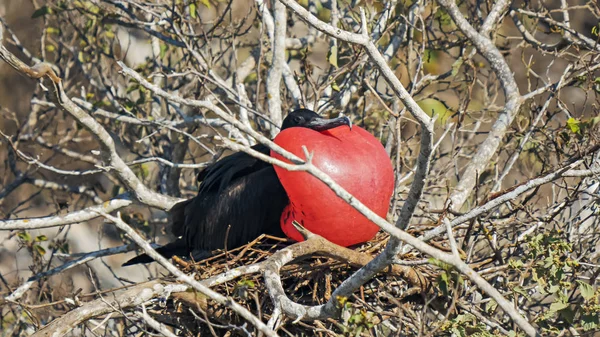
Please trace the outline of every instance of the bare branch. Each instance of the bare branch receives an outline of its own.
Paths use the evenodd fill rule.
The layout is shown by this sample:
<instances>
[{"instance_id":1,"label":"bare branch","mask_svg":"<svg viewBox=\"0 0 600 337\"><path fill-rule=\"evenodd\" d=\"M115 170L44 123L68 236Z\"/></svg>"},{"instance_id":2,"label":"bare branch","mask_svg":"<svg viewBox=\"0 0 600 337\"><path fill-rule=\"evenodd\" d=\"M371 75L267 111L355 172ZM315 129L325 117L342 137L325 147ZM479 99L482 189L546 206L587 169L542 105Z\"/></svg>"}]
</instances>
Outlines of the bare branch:
<instances>
[{"instance_id":1,"label":"bare branch","mask_svg":"<svg viewBox=\"0 0 600 337\"><path fill-rule=\"evenodd\" d=\"M487 60L499 79L503 89L506 100L503 110L498 116L490 131L486 140L479 145L476 153L472 158L463 173L459 182L449 197L453 210L460 210L475 186L478 176L487 166L490 160L497 150L509 126L517 114L522 103L518 88L511 70L501 54L489 38L477 32L468 22L458 8L454 0L442 0L438 1L447 11L459 28L475 46L480 54Z\"/></svg>"},{"instance_id":2,"label":"bare branch","mask_svg":"<svg viewBox=\"0 0 600 337\"><path fill-rule=\"evenodd\" d=\"M7 220L0 220L0 230L30 230L44 228L48 228L85 222L94 219L98 217L99 212L112 212L133 204L133 200L126 194L98 205L95 205L78 211L74 211L64 215L50 216L45 217Z\"/></svg>"},{"instance_id":3,"label":"bare branch","mask_svg":"<svg viewBox=\"0 0 600 337\"><path fill-rule=\"evenodd\" d=\"M285 7L277 1L274 1L274 29L271 46L272 54L272 62L266 79L267 99L269 114L274 124L279 126L282 122L282 108L280 90L284 64L285 64L285 42L287 23ZM271 137L274 137L278 132L277 128L271 126Z\"/></svg>"},{"instance_id":4,"label":"bare branch","mask_svg":"<svg viewBox=\"0 0 600 337\"><path fill-rule=\"evenodd\" d=\"M101 298L85 304L84 306L74 309L35 332L32 336L36 337L63 336L70 332L78 325L94 317L114 312L115 308L126 308L138 306L158 296L164 296L174 291L185 291L187 286L176 285L172 286L165 286L158 281L150 281L130 288L113 297L107 306L106 299Z\"/></svg>"}]
</instances>

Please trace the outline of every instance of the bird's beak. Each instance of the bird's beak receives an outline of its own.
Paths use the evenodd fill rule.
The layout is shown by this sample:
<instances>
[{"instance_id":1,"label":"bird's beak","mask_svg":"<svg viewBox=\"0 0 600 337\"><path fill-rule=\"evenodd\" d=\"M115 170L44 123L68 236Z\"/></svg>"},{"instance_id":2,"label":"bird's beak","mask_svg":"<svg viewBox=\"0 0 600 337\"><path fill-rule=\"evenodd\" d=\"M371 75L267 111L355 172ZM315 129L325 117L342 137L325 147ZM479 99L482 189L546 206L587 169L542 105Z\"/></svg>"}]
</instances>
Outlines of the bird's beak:
<instances>
[{"instance_id":1,"label":"bird's beak","mask_svg":"<svg viewBox=\"0 0 600 337\"><path fill-rule=\"evenodd\" d=\"M315 118L306 124L306 128L307 127L316 131L323 131L334 128L340 126L347 125L352 130L352 123L349 117L344 116L333 119Z\"/></svg>"}]
</instances>

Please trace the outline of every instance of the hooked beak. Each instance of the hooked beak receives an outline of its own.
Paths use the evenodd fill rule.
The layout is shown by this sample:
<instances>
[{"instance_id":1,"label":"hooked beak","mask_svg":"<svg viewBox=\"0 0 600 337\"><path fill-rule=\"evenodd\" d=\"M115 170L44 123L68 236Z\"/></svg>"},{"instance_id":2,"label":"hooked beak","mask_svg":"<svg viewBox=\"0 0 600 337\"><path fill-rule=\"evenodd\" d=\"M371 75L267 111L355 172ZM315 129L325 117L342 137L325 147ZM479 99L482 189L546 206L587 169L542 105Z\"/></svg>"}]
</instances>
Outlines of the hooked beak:
<instances>
[{"instance_id":1,"label":"hooked beak","mask_svg":"<svg viewBox=\"0 0 600 337\"><path fill-rule=\"evenodd\" d=\"M341 117L335 118L333 119L315 118L308 122L306 126L307 127L316 131L323 131L334 128L340 126L347 125L351 131L352 127L352 123L350 119L346 115Z\"/></svg>"}]
</instances>

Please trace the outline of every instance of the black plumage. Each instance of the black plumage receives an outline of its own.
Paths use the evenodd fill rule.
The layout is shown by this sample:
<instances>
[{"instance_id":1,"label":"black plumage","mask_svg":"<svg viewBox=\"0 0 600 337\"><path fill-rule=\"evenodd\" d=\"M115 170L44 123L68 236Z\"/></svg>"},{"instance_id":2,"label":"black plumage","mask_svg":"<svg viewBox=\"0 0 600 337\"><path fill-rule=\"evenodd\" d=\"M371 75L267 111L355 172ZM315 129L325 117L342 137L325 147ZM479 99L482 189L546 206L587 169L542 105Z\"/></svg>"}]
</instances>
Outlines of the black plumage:
<instances>
[{"instance_id":1,"label":"black plumage","mask_svg":"<svg viewBox=\"0 0 600 337\"><path fill-rule=\"evenodd\" d=\"M283 236L280 224L280 215L289 201L285 191L278 178L272 165L251 156L243 152L239 152L221 159L203 170L198 177L200 187L197 197L176 204L170 211L172 226L171 231L179 239L157 249L160 254L168 258L174 255L192 258L196 260L209 256L211 251L224 248L226 243L229 250L248 243L262 234L268 234L276 236ZM308 109L299 109L289 114L284 120L281 130L293 127L305 127L320 131L343 125L351 126L349 118L324 119ZM124 266L154 261L149 256L143 254L126 262ZM270 155L270 148L259 143L251 148L266 155Z\"/></svg>"}]
</instances>

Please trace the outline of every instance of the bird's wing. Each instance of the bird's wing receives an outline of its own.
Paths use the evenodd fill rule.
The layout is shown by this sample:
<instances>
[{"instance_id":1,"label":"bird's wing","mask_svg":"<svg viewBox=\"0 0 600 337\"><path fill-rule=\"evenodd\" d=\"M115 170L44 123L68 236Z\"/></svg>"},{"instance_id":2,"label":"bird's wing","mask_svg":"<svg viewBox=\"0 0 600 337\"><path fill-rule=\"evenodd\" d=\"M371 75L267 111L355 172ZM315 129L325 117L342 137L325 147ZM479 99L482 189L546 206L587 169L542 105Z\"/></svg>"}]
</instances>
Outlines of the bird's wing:
<instances>
[{"instance_id":1,"label":"bird's wing","mask_svg":"<svg viewBox=\"0 0 600 337\"><path fill-rule=\"evenodd\" d=\"M238 152L224 158L205 168L198 176L198 181L202 182L200 188L198 195L210 191L221 191L238 177L246 175L259 170L270 165L244 152ZM257 144L251 148L268 156L270 152L268 147L261 144Z\"/></svg>"},{"instance_id":2,"label":"bird's wing","mask_svg":"<svg viewBox=\"0 0 600 337\"><path fill-rule=\"evenodd\" d=\"M201 184L198 194L195 198L181 202L175 205L170 211L172 226L171 230L174 235L178 237L184 235L184 231L186 224L186 215L185 211L187 207L194 203L198 203L197 199L201 199L219 194L236 179L260 170L271 165L262 161L243 152L238 152L219 160L206 168L199 173L198 179ZM261 144L257 144L251 148L268 156L270 151L268 147Z\"/></svg>"},{"instance_id":3,"label":"bird's wing","mask_svg":"<svg viewBox=\"0 0 600 337\"><path fill-rule=\"evenodd\" d=\"M224 247L226 242L229 249L238 247L254 239L262 234L266 234L282 236L279 220L284 208L288 203L288 198L272 166L267 166L260 169L235 178L219 192L209 191L204 195L199 195L185 207L185 221L182 231L182 236L187 242L193 256Z\"/></svg>"}]
</instances>

